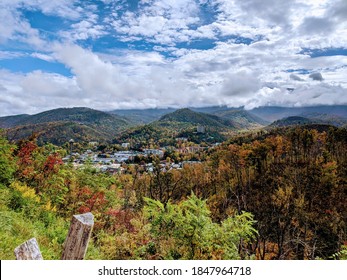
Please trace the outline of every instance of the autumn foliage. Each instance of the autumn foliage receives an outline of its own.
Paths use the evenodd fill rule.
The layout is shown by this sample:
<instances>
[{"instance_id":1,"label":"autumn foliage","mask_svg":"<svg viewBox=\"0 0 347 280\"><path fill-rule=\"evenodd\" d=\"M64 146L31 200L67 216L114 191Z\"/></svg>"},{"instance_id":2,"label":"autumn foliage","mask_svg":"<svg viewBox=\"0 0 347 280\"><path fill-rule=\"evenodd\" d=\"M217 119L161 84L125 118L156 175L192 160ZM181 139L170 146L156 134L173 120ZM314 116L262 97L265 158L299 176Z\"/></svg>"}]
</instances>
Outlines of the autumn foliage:
<instances>
[{"instance_id":1,"label":"autumn foliage","mask_svg":"<svg viewBox=\"0 0 347 280\"><path fill-rule=\"evenodd\" d=\"M128 168L127 173L113 175L99 172L88 164L78 169L61 161L65 151L52 145L38 146L34 138L11 145L4 137L0 137L0 178L1 210L0 225L0 238L7 241L2 244L2 258L12 258L12 247L33 233L38 234L47 258L58 258L71 215L78 213L93 212L96 221L87 258L94 259L313 259L344 258L346 254L347 196L347 129L317 129L297 127L250 134L233 138L217 147L195 155L203 160L199 163L184 165L182 169L174 170L164 167L159 160L154 160L153 172L147 172L141 163ZM32 226L27 227L25 221L29 221Z\"/></svg>"}]
</instances>

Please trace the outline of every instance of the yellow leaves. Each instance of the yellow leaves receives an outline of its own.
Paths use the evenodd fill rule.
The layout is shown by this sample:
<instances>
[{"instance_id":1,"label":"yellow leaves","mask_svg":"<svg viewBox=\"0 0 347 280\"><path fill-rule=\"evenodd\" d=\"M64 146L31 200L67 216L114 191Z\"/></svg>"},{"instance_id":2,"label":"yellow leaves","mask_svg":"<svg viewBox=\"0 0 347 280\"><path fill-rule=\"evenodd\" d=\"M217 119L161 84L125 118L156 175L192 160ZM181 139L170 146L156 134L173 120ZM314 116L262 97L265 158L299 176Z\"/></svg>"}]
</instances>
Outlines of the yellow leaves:
<instances>
[{"instance_id":1,"label":"yellow leaves","mask_svg":"<svg viewBox=\"0 0 347 280\"><path fill-rule=\"evenodd\" d=\"M35 190L29 187L24 183L22 183L18 181L14 181L11 185L12 188L20 192L24 198L27 198L32 200L38 203L39 201L40 203L40 197L36 195Z\"/></svg>"},{"instance_id":2,"label":"yellow leaves","mask_svg":"<svg viewBox=\"0 0 347 280\"><path fill-rule=\"evenodd\" d=\"M289 186L285 186L287 187L279 187L272 196L272 198L274 205L279 206L277 207L288 209L291 203L291 201L293 193L293 187Z\"/></svg>"},{"instance_id":3,"label":"yellow leaves","mask_svg":"<svg viewBox=\"0 0 347 280\"><path fill-rule=\"evenodd\" d=\"M49 200L45 203L41 200L40 196L36 194L34 189L29 187L24 183L18 181L14 181L11 185L12 188L20 193L22 197L36 203L41 203L40 208L49 212L55 212L57 211L56 206L52 205L50 200Z\"/></svg>"},{"instance_id":4,"label":"yellow leaves","mask_svg":"<svg viewBox=\"0 0 347 280\"><path fill-rule=\"evenodd\" d=\"M56 212L57 208L56 210L56 206L52 206L50 201L49 201L44 205L42 207L43 209L50 212Z\"/></svg>"},{"instance_id":5,"label":"yellow leaves","mask_svg":"<svg viewBox=\"0 0 347 280\"><path fill-rule=\"evenodd\" d=\"M324 173L327 175L331 174L332 175L336 175L337 171L337 162L335 161L331 161L333 162L328 162L325 164L323 166Z\"/></svg>"}]
</instances>

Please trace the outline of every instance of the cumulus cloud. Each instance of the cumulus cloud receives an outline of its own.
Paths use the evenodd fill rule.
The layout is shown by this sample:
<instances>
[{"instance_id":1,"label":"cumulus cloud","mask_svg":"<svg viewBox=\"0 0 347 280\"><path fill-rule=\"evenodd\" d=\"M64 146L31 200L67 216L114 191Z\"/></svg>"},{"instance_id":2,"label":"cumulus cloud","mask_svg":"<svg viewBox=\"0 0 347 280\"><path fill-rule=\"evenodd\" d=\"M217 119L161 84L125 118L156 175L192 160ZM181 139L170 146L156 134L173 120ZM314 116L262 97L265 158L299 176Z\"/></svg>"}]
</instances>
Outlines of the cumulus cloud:
<instances>
[{"instance_id":1,"label":"cumulus cloud","mask_svg":"<svg viewBox=\"0 0 347 280\"><path fill-rule=\"evenodd\" d=\"M320 73L313 73L309 75L310 78L315 81L322 81L324 80L322 74Z\"/></svg>"},{"instance_id":2,"label":"cumulus cloud","mask_svg":"<svg viewBox=\"0 0 347 280\"><path fill-rule=\"evenodd\" d=\"M334 30L335 26L335 24L331 19L323 17L309 17L305 18L301 26L300 27L301 32L305 35L316 34L325 35L330 33Z\"/></svg>"},{"instance_id":3,"label":"cumulus cloud","mask_svg":"<svg viewBox=\"0 0 347 280\"><path fill-rule=\"evenodd\" d=\"M12 39L16 39L18 41L37 47L43 46L44 42L40 37L38 30L31 27L28 21L22 19L20 14L17 10L13 9L8 9L5 7L3 7L4 3L0 3L0 19L1 17L0 26L0 43L5 43Z\"/></svg>"},{"instance_id":4,"label":"cumulus cloud","mask_svg":"<svg viewBox=\"0 0 347 280\"><path fill-rule=\"evenodd\" d=\"M20 31L21 24L28 21L23 21L19 8L24 8L31 11L38 10L47 15L56 15L64 18L75 19L79 18L81 10L73 5L79 1L77 0L53 0L49 1L29 0L2 0L0 3L0 11L2 19L0 25L3 28L1 32L2 36L11 36L14 30ZM14 25L10 25L14 23L20 24L18 26ZM6 31L7 26L7 33Z\"/></svg>"},{"instance_id":5,"label":"cumulus cloud","mask_svg":"<svg viewBox=\"0 0 347 280\"><path fill-rule=\"evenodd\" d=\"M291 74L290 77L291 80L298 81L305 81L297 75L293 74Z\"/></svg>"},{"instance_id":6,"label":"cumulus cloud","mask_svg":"<svg viewBox=\"0 0 347 280\"><path fill-rule=\"evenodd\" d=\"M0 69L0 104L4 109L1 113L32 113L59 106L85 106L97 109L200 106L212 104L253 107L264 105L283 105L292 106L322 104L347 104L346 75L347 55L313 57L317 49L329 53L330 48L344 48L347 44L346 1L320 0L250 0L240 1L218 0L209 1L205 0L142 0L130 5L130 1L103 0L98 2L106 7L100 11L92 1L54 0L50 1L24 0L2 0L0 6L0 41L4 46L9 42L15 42L26 47L21 51L16 52L3 48L0 52L0 60L30 57L38 58L53 65L68 68L73 75L69 77L43 70L26 73L14 73ZM61 29L53 34L44 28L34 28L22 10L42 13L48 17L53 15L64 20Z\"/></svg>"},{"instance_id":7,"label":"cumulus cloud","mask_svg":"<svg viewBox=\"0 0 347 280\"><path fill-rule=\"evenodd\" d=\"M347 20L347 2L344 0L336 0L338 1L334 1L334 5L329 6L329 7L326 12L327 16L329 16L333 18L336 21L341 23L340 19L341 20L343 21Z\"/></svg>"},{"instance_id":8,"label":"cumulus cloud","mask_svg":"<svg viewBox=\"0 0 347 280\"><path fill-rule=\"evenodd\" d=\"M244 16L250 19L250 15L263 20L269 23L281 26L285 28L291 24L289 18L292 12L292 7L294 9L295 1L270 0L244 0L240 2L240 6L244 12Z\"/></svg>"},{"instance_id":9,"label":"cumulus cloud","mask_svg":"<svg viewBox=\"0 0 347 280\"><path fill-rule=\"evenodd\" d=\"M2 87L0 91L0 99L1 115L10 115L24 113L37 113L45 110L59 107L74 106L79 106L80 101L83 97L83 94L76 83L75 79L56 74L49 73L45 73L41 71L37 71L27 74L16 73L16 74L0 69L0 83Z\"/></svg>"},{"instance_id":10,"label":"cumulus cloud","mask_svg":"<svg viewBox=\"0 0 347 280\"><path fill-rule=\"evenodd\" d=\"M41 71L34 71L24 76L21 80L19 84L22 91L29 95L35 96L39 96L42 98L47 99L47 101L52 98L57 98L66 97L77 98L76 94L81 92L78 87L75 80L64 76L50 73L45 73Z\"/></svg>"},{"instance_id":11,"label":"cumulus cloud","mask_svg":"<svg viewBox=\"0 0 347 280\"><path fill-rule=\"evenodd\" d=\"M247 109L252 109L256 107L269 105L290 107L293 106L297 107L302 106L329 105L344 104L341 100L345 100L347 92L347 89L340 86L332 86L327 84L321 83L313 86L305 85L303 84L295 88L293 92L287 90L283 88L263 88L256 93L252 99L247 100L245 107Z\"/></svg>"},{"instance_id":12,"label":"cumulus cloud","mask_svg":"<svg viewBox=\"0 0 347 280\"><path fill-rule=\"evenodd\" d=\"M140 56L138 52L132 53L125 53L122 58L112 58L121 65L111 63L110 60L103 60L101 56L95 54L76 45L68 46L57 46L55 57L69 67L76 77L76 82L81 89L85 97L93 102L94 107L109 107L118 108L125 104L130 104L142 107L176 104L182 104L190 98L193 98L187 93L190 89L189 81L187 81L181 72L169 67L165 61L161 61L160 56L154 54L151 56ZM152 64L149 66L147 61L156 61L157 65ZM111 55L107 56L103 56L104 59L110 59ZM88 65L84 62L88 60Z\"/></svg>"},{"instance_id":13,"label":"cumulus cloud","mask_svg":"<svg viewBox=\"0 0 347 280\"><path fill-rule=\"evenodd\" d=\"M233 97L242 97L244 98L255 93L256 92L260 89L260 82L255 74L242 71L243 72L238 72L231 75L225 82L222 89L222 94L226 96Z\"/></svg>"},{"instance_id":14,"label":"cumulus cloud","mask_svg":"<svg viewBox=\"0 0 347 280\"><path fill-rule=\"evenodd\" d=\"M140 1L138 9L136 12L128 11L120 16L117 14L113 14L109 20L116 31L129 36L137 36L144 37L149 41L171 45L173 45L177 42L188 41L194 32L190 29L190 26L198 24L200 20L199 15L199 8L198 3L194 1L178 0L174 1L170 0L152 0L148 1ZM201 36L209 31L201 29L195 32Z\"/></svg>"}]
</instances>

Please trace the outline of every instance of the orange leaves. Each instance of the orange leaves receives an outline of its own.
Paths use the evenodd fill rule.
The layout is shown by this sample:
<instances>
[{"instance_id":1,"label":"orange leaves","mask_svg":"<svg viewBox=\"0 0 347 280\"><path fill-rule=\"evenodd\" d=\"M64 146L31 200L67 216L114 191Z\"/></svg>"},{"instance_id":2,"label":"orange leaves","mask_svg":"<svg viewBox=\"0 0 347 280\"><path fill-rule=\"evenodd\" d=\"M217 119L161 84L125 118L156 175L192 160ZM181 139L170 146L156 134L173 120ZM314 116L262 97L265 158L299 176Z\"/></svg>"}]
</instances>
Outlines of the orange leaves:
<instances>
[{"instance_id":1,"label":"orange leaves","mask_svg":"<svg viewBox=\"0 0 347 280\"><path fill-rule=\"evenodd\" d=\"M331 161L333 162L328 162L325 164L323 166L324 173L327 175L336 175L337 171L337 166L338 168L336 161Z\"/></svg>"}]
</instances>

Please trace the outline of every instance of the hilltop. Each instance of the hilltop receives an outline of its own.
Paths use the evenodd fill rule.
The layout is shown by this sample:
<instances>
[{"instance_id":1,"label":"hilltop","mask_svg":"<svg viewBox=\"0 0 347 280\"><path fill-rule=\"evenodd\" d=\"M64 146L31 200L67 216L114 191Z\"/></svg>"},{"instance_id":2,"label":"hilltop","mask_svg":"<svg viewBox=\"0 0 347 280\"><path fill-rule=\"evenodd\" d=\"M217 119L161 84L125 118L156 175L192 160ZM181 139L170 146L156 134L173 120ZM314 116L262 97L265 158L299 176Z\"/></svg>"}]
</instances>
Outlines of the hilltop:
<instances>
[{"instance_id":1,"label":"hilltop","mask_svg":"<svg viewBox=\"0 0 347 280\"><path fill-rule=\"evenodd\" d=\"M271 124L270 127L281 127L297 125L304 125L311 124L314 122L308 118L303 117L299 116L292 116L290 117L284 118L276 121Z\"/></svg>"},{"instance_id":2,"label":"hilltop","mask_svg":"<svg viewBox=\"0 0 347 280\"><path fill-rule=\"evenodd\" d=\"M347 118L336 116L324 114L318 114L314 113L316 114L304 114L301 116L292 116L281 119L274 122L269 126L270 128L277 127L282 127L291 126L316 124L317 125L328 125L332 126L341 127L345 126L347 123Z\"/></svg>"},{"instance_id":3,"label":"hilltop","mask_svg":"<svg viewBox=\"0 0 347 280\"><path fill-rule=\"evenodd\" d=\"M7 134L9 139L16 140L26 138L35 133L38 137L39 143L50 142L56 144L62 144L73 138L77 140L86 140L109 141L118 133L126 128L132 126L131 122L119 116L83 107L75 108L61 108L47 111L33 115L23 115L0 118L0 127L7 128Z\"/></svg>"},{"instance_id":4,"label":"hilltop","mask_svg":"<svg viewBox=\"0 0 347 280\"><path fill-rule=\"evenodd\" d=\"M223 129L230 128L235 128L234 124L230 121L226 119L223 119L215 115L207 114L205 113L195 112L187 108L179 109L174 112L167 114L160 118L157 124L163 126L178 125L185 126L185 124L194 125L198 125L210 127Z\"/></svg>"},{"instance_id":5,"label":"hilltop","mask_svg":"<svg viewBox=\"0 0 347 280\"><path fill-rule=\"evenodd\" d=\"M241 109L228 109L226 110L221 110L214 113L216 115L222 118L232 121L235 127L239 129L252 129L259 128L270 123L245 110Z\"/></svg>"},{"instance_id":6,"label":"hilltop","mask_svg":"<svg viewBox=\"0 0 347 280\"><path fill-rule=\"evenodd\" d=\"M123 133L114 140L116 143L127 142L136 143L141 146L150 143L162 145L168 145L173 144L176 137L182 137L186 138L190 141L198 143L205 142L218 142L226 140L226 134L229 133L237 128L231 120L224 119L217 116L203 113L195 112L187 108L180 109L162 116L159 120L143 126L128 130ZM198 132L197 127L201 127L202 131Z\"/></svg>"},{"instance_id":7,"label":"hilltop","mask_svg":"<svg viewBox=\"0 0 347 280\"><path fill-rule=\"evenodd\" d=\"M136 124L140 125L147 124L160 119L163 116L169 113L173 113L176 109L172 108L164 109L156 108L154 109L122 109L109 111L109 113L118 115L127 119Z\"/></svg>"}]
</instances>

